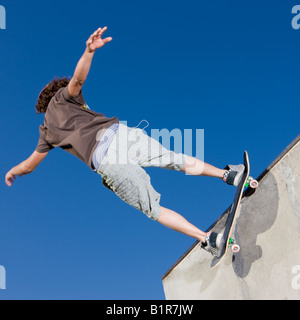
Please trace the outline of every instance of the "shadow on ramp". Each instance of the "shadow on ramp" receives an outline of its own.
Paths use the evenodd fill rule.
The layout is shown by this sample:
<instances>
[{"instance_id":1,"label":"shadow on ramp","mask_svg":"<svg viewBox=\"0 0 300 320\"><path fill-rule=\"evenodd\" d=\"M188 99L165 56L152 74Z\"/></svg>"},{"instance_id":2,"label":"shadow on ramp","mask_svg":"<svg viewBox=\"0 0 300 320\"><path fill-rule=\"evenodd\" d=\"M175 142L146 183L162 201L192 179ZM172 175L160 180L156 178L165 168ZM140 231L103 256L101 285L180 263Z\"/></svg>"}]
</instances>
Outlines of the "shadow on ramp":
<instances>
[{"instance_id":1,"label":"shadow on ramp","mask_svg":"<svg viewBox=\"0 0 300 320\"><path fill-rule=\"evenodd\" d=\"M270 173L267 177L260 182L260 186L255 192L251 194L247 192L242 205L240 214L236 222L235 237L241 247L241 251L233 256L233 269L237 276L244 279L250 272L252 264L263 256L263 252L262 247L256 244L258 235L263 233L270 229L275 222L278 214L279 198L279 194L277 185L274 176Z\"/></svg>"}]
</instances>

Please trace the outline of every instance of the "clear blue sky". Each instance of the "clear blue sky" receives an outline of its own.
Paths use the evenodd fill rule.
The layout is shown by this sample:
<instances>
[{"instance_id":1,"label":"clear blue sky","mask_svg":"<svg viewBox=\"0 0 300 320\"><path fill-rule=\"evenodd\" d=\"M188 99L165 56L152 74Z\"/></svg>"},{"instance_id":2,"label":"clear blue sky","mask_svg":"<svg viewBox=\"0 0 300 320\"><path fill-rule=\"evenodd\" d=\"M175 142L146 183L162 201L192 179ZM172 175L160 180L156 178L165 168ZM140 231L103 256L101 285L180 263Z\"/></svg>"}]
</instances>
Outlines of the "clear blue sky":
<instances>
[{"instance_id":1,"label":"clear blue sky","mask_svg":"<svg viewBox=\"0 0 300 320\"><path fill-rule=\"evenodd\" d=\"M43 86L55 76L72 75L77 62L85 48L85 42L93 31L99 27L108 26L107 36L112 36L114 41L96 53L89 79L84 88L85 99L91 108L108 116L117 116L135 127L143 118L149 121L151 129L205 129L205 160L219 167L240 163L245 149L249 152L253 176L257 177L299 133L299 99L300 31L291 28L292 8L297 1L208 1L198 0L176 1L172 0L132 1L76 1L0 0L7 12L7 30L0 30L0 132L1 140L0 229L0 264L7 269L7 290L0 290L0 299L164 299L161 277L176 260L193 244L194 240L166 229L121 201L111 192L101 186L101 178L80 161L61 150L54 150L33 174L17 180L10 190L4 183L5 173L13 166L27 158L35 149L43 116L35 115L34 108L37 96ZM183 174L153 168L149 170L155 189L162 194L162 205L177 211L202 229L208 228L230 204L235 191L221 182L210 178L187 177Z\"/></svg>"}]
</instances>

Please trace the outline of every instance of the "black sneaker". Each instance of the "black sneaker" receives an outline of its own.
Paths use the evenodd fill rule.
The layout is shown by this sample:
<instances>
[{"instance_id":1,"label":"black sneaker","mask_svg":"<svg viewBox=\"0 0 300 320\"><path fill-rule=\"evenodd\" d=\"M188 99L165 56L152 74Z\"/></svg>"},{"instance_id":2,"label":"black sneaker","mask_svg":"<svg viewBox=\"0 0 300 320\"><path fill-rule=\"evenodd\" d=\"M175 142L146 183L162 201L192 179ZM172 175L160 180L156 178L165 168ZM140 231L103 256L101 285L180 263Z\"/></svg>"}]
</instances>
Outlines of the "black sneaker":
<instances>
[{"instance_id":1,"label":"black sneaker","mask_svg":"<svg viewBox=\"0 0 300 320\"><path fill-rule=\"evenodd\" d=\"M241 180L243 174L245 170L245 166L241 164L242 165L228 165L225 169L225 170L229 170L224 174L223 181L230 185L236 186L236 188L239 184Z\"/></svg>"},{"instance_id":2,"label":"black sneaker","mask_svg":"<svg viewBox=\"0 0 300 320\"><path fill-rule=\"evenodd\" d=\"M211 232L207 234L206 241L205 243L202 243L202 247L207 251L211 253L214 257L217 257L219 254L220 249L222 244L223 238L223 236L224 235L213 232Z\"/></svg>"}]
</instances>

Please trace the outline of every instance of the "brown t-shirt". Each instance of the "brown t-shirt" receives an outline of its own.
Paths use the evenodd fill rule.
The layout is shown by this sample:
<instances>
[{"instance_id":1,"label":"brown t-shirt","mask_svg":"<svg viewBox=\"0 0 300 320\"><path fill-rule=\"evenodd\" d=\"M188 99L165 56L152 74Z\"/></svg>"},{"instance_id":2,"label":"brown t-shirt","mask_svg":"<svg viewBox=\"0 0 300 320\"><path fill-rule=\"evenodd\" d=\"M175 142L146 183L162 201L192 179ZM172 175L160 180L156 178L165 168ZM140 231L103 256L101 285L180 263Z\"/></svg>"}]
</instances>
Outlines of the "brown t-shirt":
<instances>
[{"instance_id":1,"label":"brown t-shirt","mask_svg":"<svg viewBox=\"0 0 300 320\"><path fill-rule=\"evenodd\" d=\"M40 128L40 137L36 151L40 153L45 153L55 148L59 147L77 157L84 162L93 170L92 163L92 156L101 138L107 129L114 124L119 122L118 118L108 118L103 115L88 109L82 94L82 91L76 99L70 95L67 87L59 90L49 103L45 116L44 124Z\"/></svg>"}]
</instances>

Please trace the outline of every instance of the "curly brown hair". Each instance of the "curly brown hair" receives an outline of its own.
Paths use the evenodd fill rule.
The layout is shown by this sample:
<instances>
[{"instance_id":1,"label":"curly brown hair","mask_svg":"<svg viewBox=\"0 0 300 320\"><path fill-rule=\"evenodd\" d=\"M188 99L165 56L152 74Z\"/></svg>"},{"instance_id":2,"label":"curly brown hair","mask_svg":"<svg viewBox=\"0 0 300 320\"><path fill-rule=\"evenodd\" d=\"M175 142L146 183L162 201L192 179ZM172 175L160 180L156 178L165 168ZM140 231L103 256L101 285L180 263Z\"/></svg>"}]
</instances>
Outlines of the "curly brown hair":
<instances>
[{"instance_id":1,"label":"curly brown hair","mask_svg":"<svg viewBox=\"0 0 300 320\"><path fill-rule=\"evenodd\" d=\"M46 113L48 105L53 97L54 97L58 90L68 85L70 81L70 78L65 77L61 78L55 77L48 85L44 87L44 88L39 95L37 103L35 108L37 114Z\"/></svg>"}]
</instances>

